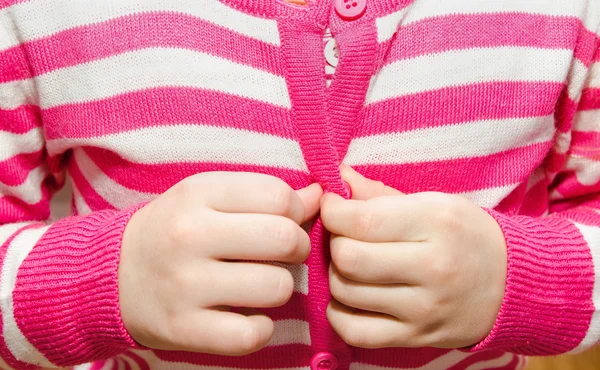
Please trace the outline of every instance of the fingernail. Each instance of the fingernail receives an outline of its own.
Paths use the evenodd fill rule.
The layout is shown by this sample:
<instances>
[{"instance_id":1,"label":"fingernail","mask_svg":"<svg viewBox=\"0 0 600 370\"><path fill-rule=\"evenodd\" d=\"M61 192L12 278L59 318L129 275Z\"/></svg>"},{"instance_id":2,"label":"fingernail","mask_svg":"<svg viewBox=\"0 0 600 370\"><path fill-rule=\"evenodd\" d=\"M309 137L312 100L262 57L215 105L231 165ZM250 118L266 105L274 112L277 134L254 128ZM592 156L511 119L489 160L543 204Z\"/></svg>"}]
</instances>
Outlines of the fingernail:
<instances>
[{"instance_id":1,"label":"fingernail","mask_svg":"<svg viewBox=\"0 0 600 370\"><path fill-rule=\"evenodd\" d=\"M349 184L345 181L343 181L344 190L345 190L346 199L351 199L352 197L352 190Z\"/></svg>"}]
</instances>

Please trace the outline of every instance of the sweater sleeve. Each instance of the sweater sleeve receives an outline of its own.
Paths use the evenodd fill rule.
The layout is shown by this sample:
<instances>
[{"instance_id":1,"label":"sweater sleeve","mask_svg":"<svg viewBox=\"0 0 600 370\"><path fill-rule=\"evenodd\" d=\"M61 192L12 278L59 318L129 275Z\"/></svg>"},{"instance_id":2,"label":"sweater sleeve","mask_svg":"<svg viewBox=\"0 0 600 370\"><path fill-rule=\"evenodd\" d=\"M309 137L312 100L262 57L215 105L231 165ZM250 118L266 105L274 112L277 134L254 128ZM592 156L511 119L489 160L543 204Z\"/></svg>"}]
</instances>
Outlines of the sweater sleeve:
<instances>
[{"instance_id":1,"label":"sweater sleeve","mask_svg":"<svg viewBox=\"0 0 600 370\"><path fill-rule=\"evenodd\" d=\"M557 144L545 165L548 176L552 182L549 191L549 215L539 218L520 216L512 216L489 210L503 230L507 246L508 262L505 298L491 334L471 350L498 349L526 355L553 355L584 350L600 341L600 49L595 55L588 71L586 80L577 99L567 98L563 115L557 118L570 123L558 128Z\"/></svg>"},{"instance_id":2,"label":"sweater sleeve","mask_svg":"<svg viewBox=\"0 0 600 370\"><path fill-rule=\"evenodd\" d=\"M120 211L106 210L83 216L68 217L54 223L46 222L50 216L50 199L64 181L65 170L62 164L64 158L50 157L46 150L38 108L32 105L10 106L10 99L4 101L2 91L7 92L9 82L3 87L0 79L0 314L0 367L9 366L16 369L49 368L75 365L111 357L136 345L125 329L120 317L118 298L117 270L123 231L135 208ZM0 77L3 68L0 62Z\"/></svg>"}]
</instances>

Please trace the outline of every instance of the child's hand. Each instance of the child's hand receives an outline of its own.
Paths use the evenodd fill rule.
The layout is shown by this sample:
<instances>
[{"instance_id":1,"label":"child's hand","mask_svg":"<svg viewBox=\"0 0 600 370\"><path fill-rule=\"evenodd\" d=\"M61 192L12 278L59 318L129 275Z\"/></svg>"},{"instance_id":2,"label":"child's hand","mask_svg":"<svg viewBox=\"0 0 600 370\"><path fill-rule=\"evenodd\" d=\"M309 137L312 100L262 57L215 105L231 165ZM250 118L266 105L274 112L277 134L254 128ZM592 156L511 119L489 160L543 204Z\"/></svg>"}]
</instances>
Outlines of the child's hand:
<instances>
[{"instance_id":1,"label":"child's hand","mask_svg":"<svg viewBox=\"0 0 600 370\"><path fill-rule=\"evenodd\" d=\"M281 306L289 300L293 291L293 278L286 268L255 262L239 262L235 261L275 261L292 264L302 263L309 254L310 242L307 233L299 226L317 214L322 191L318 184L295 192L281 180L266 175L243 173L214 172L201 174L187 178L135 213L125 230L119 267L119 291L122 318L129 333L140 344L154 349L179 350L228 355L241 355L256 351L267 344L273 333L273 323L269 318L256 312L245 315L229 312L228 307L259 308Z\"/></svg>"},{"instance_id":2,"label":"child's hand","mask_svg":"<svg viewBox=\"0 0 600 370\"><path fill-rule=\"evenodd\" d=\"M328 319L338 334L349 344L367 348L390 347L422 347L459 348L476 344L487 336L492 329L503 299L506 275L506 247L501 229L489 214L463 197L438 193L423 193L404 195L393 189L365 178L345 166L341 172L353 191L353 200L346 200L334 194L326 194L322 200L321 214L325 227L332 233L331 248L330 289L335 299L328 308Z\"/></svg>"}]
</instances>

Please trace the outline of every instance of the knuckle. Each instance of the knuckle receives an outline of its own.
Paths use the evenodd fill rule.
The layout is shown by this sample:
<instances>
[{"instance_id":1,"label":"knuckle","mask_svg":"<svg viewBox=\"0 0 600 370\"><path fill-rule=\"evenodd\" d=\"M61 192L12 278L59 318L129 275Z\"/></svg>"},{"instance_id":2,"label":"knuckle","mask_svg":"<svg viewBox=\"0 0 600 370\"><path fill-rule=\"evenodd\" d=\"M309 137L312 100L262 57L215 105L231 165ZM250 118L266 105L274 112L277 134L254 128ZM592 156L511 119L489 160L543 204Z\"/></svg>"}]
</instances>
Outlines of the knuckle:
<instances>
[{"instance_id":1,"label":"knuckle","mask_svg":"<svg viewBox=\"0 0 600 370\"><path fill-rule=\"evenodd\" d=\"M275 300L278 305L282 305L286 303L290 299L294 289L294 281L292 276L290 272L286 270L282 269L281 273L277 280L276 287L275 286L276 295Z\"/></svg>"},{"instance_id":2,"label":"knuckle","mask_svg":"<svg viewBox=\"0 0 600 370\"><path fill-rule=\"evenodd\" d=\"M197 231L197 226L193 219L194 218L179 215L171 218L168 224L166 232L168 238L173 245L179 246L186 245Z\"/></svg>"},{"instance_id":3,"label":"knuckle","mask_svg":"<svg viewBox=\"0 0 600 370\"><path fill-rule=\"evenodd\" d=\"M278 250L282 257L293 257L297 251L297 247L299 243L299 237L297 227L291 220L284 220L274 225L271 231L271 237L277 245Z\"/></svg>"},{"instance_id":4,"label":"knuckle","mask_svg":"<svg viewBox=\"0 0 600 370\"><path fill-rule=\"evenodd\" d=\"M369 340L366 330L351 322L349 322L344 325L346 326L343 331L342 339L348 344L354 347L366 348L373 347Z\"/></svg>"},{"instance_id":5,"label":"knuckle","mask_svg":"<svg viewBox=\"0 0 600 370\"><path fill-rule=\"evenodd\" d=\"M368 210L354 216L355 222L354 229L359 240L368 240L373 233L374 228L375 224L375 215L372 211Z\"/></svg>"},{"instance_id":6,"label":"knuckle","mask_svg":"<svg viewBox=\"0 0 600 370\"><path fill-rule=\"evenodd\" d=\"M253 326L248 326L250 327L245 328L239 338L239 344L238 355L243 355L252 353L258 351L265 344L259 329Z\"/></svg>"},{"instance_id":7,"label":"knuckle","mask_svg":"<svg viewBox=\"0 0 600 370\"><path fill-rule=\"evenodd\" d=\"M458 274L458 261L450 256L444 255L439 256L432 261L430 265L430 275L435 282L447 284L454 280Z\"/></svg>"},{"instance_id":8,"label":"knuckle","mask_svg":"<svg viewBox=\"0 0 600 370\"><path fill-rule=\"evenodd\" d=\"M348 242L340 247L336 248L335 256L333 257L333 261L338 270L344 275L350 278L356 277L356 273L360 270L360 262L362 258L361 249L354 243Z\"/></svg>"},{"instance_id":9,"label":"knuckle","mask_svg":"<svg viewBox=\"0 0 600 370\"><path fill-rule=\"evenodd\" d=\"M275 186L270 195L270 200L272 203L273 208L276 213L280 215L287 216L292 214L294 209L294 198L295 194L289 187L279 184L279 186Z\"/></svg>"},{"instance_id":10,"label":"knuckle","mask_svg":"<svg viewBox=\"0 0 600 370\"><path fill-rule=\"evenodd\" d=\"M461 228L462 215L463 207L460 206L460 202L452 201L447 201L437 210L435 217L435 221L438 227L445 230L456 232L457 228Z\"/></svg>"},{"instance_id":11,"label":"knuckle","mask_svg":"<svg viewBox=\"0 0 600 370\"><path fill-rule=\"evenodd\" d=\"M348 291L346 284L341 280L339 276L334 276L330 281L330 288L332 296L338 301L342 303L347 303Z\"/></svg>"}]
</instances>

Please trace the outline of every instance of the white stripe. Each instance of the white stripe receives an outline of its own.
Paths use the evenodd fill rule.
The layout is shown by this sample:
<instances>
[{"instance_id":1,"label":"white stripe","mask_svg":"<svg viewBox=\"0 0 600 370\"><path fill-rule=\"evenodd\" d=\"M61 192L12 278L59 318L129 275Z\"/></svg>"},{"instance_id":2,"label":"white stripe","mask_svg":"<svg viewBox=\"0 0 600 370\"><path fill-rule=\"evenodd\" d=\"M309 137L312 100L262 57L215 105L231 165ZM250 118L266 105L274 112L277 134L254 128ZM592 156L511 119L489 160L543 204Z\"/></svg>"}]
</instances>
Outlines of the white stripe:
<instances>
[{"instance_id":1,"label":"white stripe","mask_svg":"<svg viewBox=\"0 0 600 370\"><path fill-rule=\"evenodd\" d=\"M274 321L274 334L268 344L270 346L276 346L294 344L299 344L310 345L311 343L309 324L308 322L301 320L295 320L291 319L289 320L278 320Z\"/></svg>"},{"instance_id":2,"label":"white stripe","mask_svg":"<svg viewBox=\"0 0 600 370\"><path fill-rule=\"evenodd\" d=\"M120 358L127 363L128 363L131 370L140 370L140 368L136 361L126 355L124 355L120 356Z\"/></svg>"},{"instance_id":3,"label":"white stripe","mask_svg":"<svg viewBox=\"0 0 600 370\"><path fill-rule=\"evenodd\" d=\"M488 208L494 208L513 191L517 188L519 184L513 184L505 186L490 188L479 190L467 192L463 192L458 194L470 200L481 207Z\"/></svg>"},{"instance_id":4,"label":"white stripe","mask_svg":"<svg viewBox=\"0 0 600 370\"><path fill-rule=\"evenodd\" d=\"M275 45L281 45L276 21L252 16L229 7L217 0L186 1L156 0L115 0L105 1L83 0L74 1L70 0L39 0L25 2L0 10L0 29L5 30L0 38L0 50L7 49L20 43L49 36L64 30L101 22L127 15L150 12L175 12L196 17L250 37ZM14 29L18 29L18 37L16 32L5 32Z\"/></svg>"},{"instance_id":5,"label":"white stripe","mask_svg":"<svg viewBox=\"0 0 600 370\"><path fill-rule=\"evenodd\" d=\"M308 266L305 264L301 264L293 265L275 262L270 262L270 264L277 266L285 268L290 272L293 278L294 282L294 291L307 295L309 290L308 285Z\"/></svg>"},{"instance_id":6,"label":"white stripe","mask_svg":"<svg viewBox=\"0 0 600 370\"><path fill-rule=\"evenodd\" d=\"M138 192L125 187L119 184L104 174L100 168L86 155L82 149L78 148L73 151L73 157L83 176L96 192L105 200L110 204L117 209L124 209L130 206L141 203L151 201L159 195L157 194Z\"/></svg>"},{"instance_id":7,"label":"white stripe","mask_svg":"<svg viewBox=\"0 0 600 370\"><path fill-rule=\"evenodd\" d=\"M476 48L424 55L409 59L399 60L383 67L380 72L372 78L367 97L367 104L376 102L399 96L434 90L446 87L500 81L543 81L563 83L567 77L573 54L572 50L544 49L521 47L499 47L495 48Z\"/></svg>"},{"instance_id":8,"label":"white stripe","mask_svg":"<svg viewBox=\"0 0 600 370\"><path fill-rule=\"evenodd\" d=\"M565 132L557 131L555 138L554 149L558 154L566 154L570 148L571 147L572 135L572 131L570 130Z\"/></svg>"},{"instance_id":9,"label":"white stripe","mask_svg":"<svg viewBox=\"0 0 600 370\"><path fill-rule=\"evenodd\" d=\"M190 50L173 48L149 48L123 53L107 58L56 70L35 78L35 86L40 97L39 104L41 108L48 108L65 104L87 102L136 91L164 86L185 87L212 90L257 100L286 108L291 107L285 79L274 74L205 53ZM29 101L35 93L16 86L24 83L18 81L0 84L0 96L6 97L0 104L0 108L13 109ZM35 87L31 84L30 89Z\"/></svg>"},{"instance_id":10,"label":"white stripe","mask_svg":"<svg viewBox=\"0 0 600 370\"><path fill-rule=\"evenodd\" d=\"M406 15L408 13L409 7L405 7L398 11L382 17L376 19L376 23L378 38L378 42L381 43L391 39L398 29L402 20Z\"/></svg>"},{"instance_id":11,"label":"white stripe","mask_svg":"<svg viewBox=\"0 0 600 370\"><path fill-rule=\"evenodd\" d=\"M404 132L380 134L353 139L343 163L350 165L414 163L429 161L435 161L491 155L510 149L537 143L549 142L553 137L555 129L553 116L542 117L479 121L460 124L435 127Z\"/></svg>"},{"instance_id":12,"label":"white stripe","mask_svg":"<svg viewBox=\"0 0 600 370\"><path fill-rule=\"evenodd\" d=\"M198 365L190 363L180 362L173 362L162 360L152 351L133 350L132 352L141 357L146 361L150 369L188 370L241 370L244 368L236 367L214 366L202 365ZM278 368L260 367L261 370L310 370L309 366L304 367L292 367ZM247 369L251 369L250 365Z\"/></svg>"},{"instance_id":13,"label":"white stripe","mask_svg":"<svg viewBox=\"0 0 600 370\"><path fill-rule=\"evenodd\" d=\"M600 133L600 109L594 109L596 110L577 111L574 121L575 123L574 131L585 132L595 132Z\"/></svg>"},{"instance_id":14,"label":"white stripe","mask_svg":"<svg viewBox=\"0 0 600 370\"><path fill-rule=\"evenodd\" d=\"M569 98L575 101L579 101L585 84L587 79L589 79L589 69L578 59L573 59L571 63L571 67L568 73L566 80L568 83L568 90Z\"/></svg>"},{"instance_id":15,"label":"white stripe","mask_svg":"<svg viewBox=\"0 0 600 370\"><path fill-rule=\"evenodd\" d=\"M75 185L76 184L72 183L73 198L75 207L76 210L78 215L87 215L91 213L92 213L92 211L88 204L85 201L85 200L79 190Z\"/></svg>"},{"instance_id":16,"label":"white stripe","mask_svg":"<svg viewBox=\"0 0 600 370\"><path fill-rule=\"evenodd\" d=\"M597 184L600 180L600 162L586 157L570 156L567 161L565 169L569 170L574 171L576 176L579 183L586 186L592 186Z\"/></svg>"},{"instance_id":17,"label":"white stripe","mask_svg":"<svg viewBox=\"0 0 600 370\"><path fill-rule=\"evenodd\" d=\"M104 148L117 153L125 159L132 162L148 164L162 164L178 162L219 162L269 166L297 170L307 172L308 170L299 145L296 141L266 134L231 128L201 125L177 125L173 126L156 126L94 138L71 138L48 141L47 146L50 153L60 153L71 148L83 146L91 146Z\"/></svg>"},{"instance_id":18,"label":"white stripe","mask_svg":"<svg viewBox=\"0 0 600 370\"><path fill-rule=\"evenodd\" d=\"M2 269L0 285L0 306L2 311L3 331L3 336L7 347L16 359L27 363L50 368L56 367L28 341L18 326L14 316L12 295L16 284L17 273L21 265L43 234L48 230L49 226L33 229L29 229L22 232L15 237L8 247Z\"/></svg>"},{"instance_id":19,"label":"white stripe","mask_svg":"<svg viewBox=\"0 0 600 370\"><path fill-rule=\"evenodd\" d=\"M405 370L432 370L447 369L473 354L461 352L456 350L453 350L435 359L420 367L408 368L401 368ZM355 362L350 364L350 370L400 370L396 367L386 367Z\"/></svg>"},{"instance_id":20,"label":"white stripe","mask_svg":"<svg viewBox=\"0 0 600 370\"><path fill-rule=\"evenodd\" d=\"M122 357L118 357L114 359L117 361L117 370L125 370L125 364L126 364L123 358Z\"/></svg>"},{"instance_id":21,"label":"white stripe","mask_svg":"<svg viewBox=\"0 0 600 370\"><path fill-rule=\"evenodd\" d=\"M591 65L590 70L588 82L588 87L596 88L600 88L600 62L595 62L595 63Z\"/></svg>"},{"instance_id":22,"label":"white stripe","mask_svg":"<svg viewBox=\"0 0 600 370\"><path fill-rule=\"evenodd\" d=\"M415 2L405 22L407 24L433 17L461 14L502 13L521 12L553 16L566 16L582 18L587 8L597 1L593 0L525 0L492 0L478 1L466 0L458 1L436 0L420 0ZM588 29L593 30L597 29L598 24L597 19L592 16L594 14L589 10L590 19L586 19Z\"/></svg>"},{"instance_id":23,"label":"white stripe","mask_svg":"<svg viewBox=\"0 0 600 370\"><path fill-rule=\"evenodd\" d=\"M505 353L504 355L496 359L479 362L472 364L464 370L481 370L488 369L490 370L508 365L516 355L511 353Z\"/></svg>"},{"instance_id":24,"label":"white stripe","mask_svg":"<svg viewBox=\"0 0 600 370\"><path fill-rule=\"evenodd\" d=\"M22 184L15 186L11 186L0 182L0 194L13 196L23 201L28 204L35 204L41 201L42 197L42 183L47 175L47 168L44 166L40 166L30 171L26 179Z\"/></svg>"},{"instance_id":25,"label":"white stripe","mask_svg":"<svg viewBox=\"0 0 600 370\"><path fill-rule=\"evenodd\" d=\"M44 144L43 130L39 127L31 130L23 134L16 134L0 130L0 161L3 161L19 154L33 153L42 149ZM2 100L1 98L2 92L0 87L0 103Z\"/></svg>"},{"instance_id":26,"label":"white stripe","mask_svg":"<svg viewBox=\"0 0 600 370\"><path fill-rule=\"evenodd\" d=\"M21 222L23 223L16 223L12 224L0 225L0 249L8 239L16 232L20 229L26 226L31 223L25 222Z\"/></svg>"},{"instance_id":27,"label":"white stripe","mask_svg":"<svg viewBox=\"0 0 600 370\"><path fill-rule=\"evenodd\" d=\"M594 226L590 226L577 223L573 223L578 229L589 247L592 258L594 269L594 273L595 277L592 298L595 310L594 311L585 337L580 343L572 352L577 353L582 351L596 344L600 339L600 228Z\"/></svg>"},{"instance_id":28,"label":"white stripe","mask_svg":"<svg viewBox=\"0 0 600 370\"><path fill-rule=\"evenodd\" d=\"M90 370L94 364L92 363L86 363L88 364L77 365L73 367L73 370Z\"/></svg>"},{"instance_id":29,"label":"white stripe","mask_svg":"<svg viewBox=\"0 0 600 370\"><path fill-rule=\"evenodd\" d=\"M115 360L116 359L112 358L106 361L100 370L111 370L113 366Z\"/></svg>"}]
</instances>

